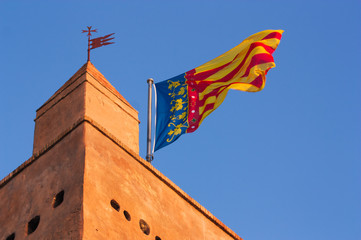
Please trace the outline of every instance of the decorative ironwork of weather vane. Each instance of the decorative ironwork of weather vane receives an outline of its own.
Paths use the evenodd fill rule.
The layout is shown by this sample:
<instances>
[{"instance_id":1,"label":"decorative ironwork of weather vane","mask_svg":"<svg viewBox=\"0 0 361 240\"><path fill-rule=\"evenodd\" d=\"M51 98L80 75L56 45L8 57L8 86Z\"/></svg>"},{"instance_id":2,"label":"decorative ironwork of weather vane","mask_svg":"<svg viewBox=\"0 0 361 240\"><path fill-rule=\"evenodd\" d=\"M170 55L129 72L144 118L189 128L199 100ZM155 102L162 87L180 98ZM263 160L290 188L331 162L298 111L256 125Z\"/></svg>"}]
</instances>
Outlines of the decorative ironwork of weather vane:
<instances>
[{"instance_id":1,"label":"decorative ironwork of weather vane","mask_svg":"<svg viewBox=\"0 0 361 240\"><path fill-rule=\"evenodd\" d=\"M87 53L88 53L87 57L87 61L90 61L90 50L103 46L115 43L113 42L107 42L113 39L115 38L113 37L111 37L114 33L109 34L103 37L101 37L90 39L91 35L92 37L92 32L97 32L97 29L92 29L91 30L92 26L87 26L88 30L82 30L82 33L89 33L87 34L88 38L88 48Z\"/></svg>"}]
</instances>

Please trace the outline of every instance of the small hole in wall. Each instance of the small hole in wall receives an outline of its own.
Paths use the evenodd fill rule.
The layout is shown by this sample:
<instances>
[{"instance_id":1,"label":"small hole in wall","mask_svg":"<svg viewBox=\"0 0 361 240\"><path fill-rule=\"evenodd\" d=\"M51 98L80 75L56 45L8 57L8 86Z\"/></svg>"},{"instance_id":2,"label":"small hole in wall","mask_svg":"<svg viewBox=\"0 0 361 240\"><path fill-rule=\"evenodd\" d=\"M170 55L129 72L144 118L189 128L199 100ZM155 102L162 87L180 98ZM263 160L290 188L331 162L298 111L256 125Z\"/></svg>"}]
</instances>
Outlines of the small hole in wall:
<instances>
[{"instance_id":1,"label":"small hole in wall","mask_svg":"<svg viewBox=\"0 0 361 240\"><path fill-rule=\"evenodd\" d=\"M123 213L124 213L125 218L129 221L131 221L131 217L129 213L125 210Z\"/></svg>"},{"instance_id":2,"label":"small hole in wall","mask_svg":"<svg viewBox=\"0 0 361 240\"><path fill-rule=\"evenodd\" d=\"M114 199L110 201L111 206L117 211L119 212L120 208L120 206L117 201L115 201Z\"/></svg>"},{"instance_id":3,"label":"small hole in wall","mask_svg":"<svg viewBox=\"0 0 361 240\"><path fill-rule=\"evenodd\" d=\"M156 235L155 240L161 240L161 239L158 235L157 237Z\"/></svg>"},{"instance_id":4,"label":"small hole in wall","mask_svg":"<svg viewBox=\"0 0 361 240\"><path fill-rule=\"evenodd\" d=\"M27 233L28 235L34 232L37 228L39 224L40 220L40 216L37 216L35 217L28 222Z\"/></svg>"},{"instance_id":5,"label":"small hole in wall","mask_svg":"<svg viewBox=\"0 0 361 240\"><path fill-rule=\"evenodd\" d=\"M55 208L57 207L63 202L64 198L64 190L63 190L54 196L52 205L54 209Z\"/></svg>"},{"instance_id":6,"label":"small hole in wall","mask_svg":"<svg viewBox=\"0 0 361 240\"><path fill-rule=\"evenodd\" d=\"M150 231L150 228L148 224L142 219L139 221L140 228L143 232L144 234L149 235Z\"/></svg>"},{"instance_id":7,"label":"small hole in wall","mask_svg":"<svg viewBox=\"0 0 361 240\"><path fill-rule=\"evenodd\" d=\"M7 237L6 240L14 240L15 238L15 233L13 233Z\"/></svg>"}]
</instances>

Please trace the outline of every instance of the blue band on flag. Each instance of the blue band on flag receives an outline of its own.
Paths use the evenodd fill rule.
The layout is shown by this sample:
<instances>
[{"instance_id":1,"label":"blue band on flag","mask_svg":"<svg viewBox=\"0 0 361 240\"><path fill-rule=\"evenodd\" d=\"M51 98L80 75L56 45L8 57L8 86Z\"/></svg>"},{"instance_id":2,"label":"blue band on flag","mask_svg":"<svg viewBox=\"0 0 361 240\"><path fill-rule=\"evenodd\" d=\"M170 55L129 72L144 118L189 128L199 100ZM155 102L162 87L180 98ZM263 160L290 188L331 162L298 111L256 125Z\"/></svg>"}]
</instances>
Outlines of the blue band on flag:
<instances>
[{"instance_id":1,"label":"blue band on flag","mask_svg":"<svg viewBox=\"0 0 361 240\"><path fill-rule=\"evenodd\" d=\"M175 77L165 81L155 84L157 89L157 113L156 134L155 151L159 150L159 149L168 145L178 139L182 134L186 133L187 128L189 127L188 120L188 88L186 83L185 74L182 74Z\"/></svg>"}]
</instances>

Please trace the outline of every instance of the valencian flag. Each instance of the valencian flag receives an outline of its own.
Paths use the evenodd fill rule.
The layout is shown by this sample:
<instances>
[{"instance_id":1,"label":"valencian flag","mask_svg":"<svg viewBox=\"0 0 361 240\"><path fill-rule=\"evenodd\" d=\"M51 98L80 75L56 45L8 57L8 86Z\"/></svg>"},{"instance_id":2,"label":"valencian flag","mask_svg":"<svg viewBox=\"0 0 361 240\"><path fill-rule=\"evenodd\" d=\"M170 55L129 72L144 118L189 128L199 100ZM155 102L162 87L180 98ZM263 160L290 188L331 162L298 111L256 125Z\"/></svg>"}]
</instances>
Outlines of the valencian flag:
<instances>
[{"instance_id":1,"label":"valencian flag","mask_svg":"<svg viewBox=\"0 0 361 240\"><path fill-rule=\"evenodd\" d=\"M220 56L202 65L187 72L162 82L156 83L157 97L157 115L155 145L155 151L173 142L185 133L190 133L195 131L206 117L220 105L226 96L229 89L234 89L243 91L254 92L262 90L265 85L266 75L269 69L275 67L274 60L272 54L276 49L282 36L283 30L267 30L255 34L249 37L237 46Z\"/></svg>"}]
</instances>

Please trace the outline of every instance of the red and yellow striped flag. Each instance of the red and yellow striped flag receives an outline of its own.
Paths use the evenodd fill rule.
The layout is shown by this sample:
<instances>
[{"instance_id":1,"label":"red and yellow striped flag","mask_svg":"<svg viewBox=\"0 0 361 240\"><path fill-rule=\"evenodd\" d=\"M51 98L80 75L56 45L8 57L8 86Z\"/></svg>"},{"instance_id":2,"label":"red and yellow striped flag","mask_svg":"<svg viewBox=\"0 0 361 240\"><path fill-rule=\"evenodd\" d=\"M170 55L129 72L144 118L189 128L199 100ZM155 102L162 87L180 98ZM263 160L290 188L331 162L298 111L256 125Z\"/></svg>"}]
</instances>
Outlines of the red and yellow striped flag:
<instances>
[{"instance_id":1,"label":"red and yellow striped flag","mask_svg":"<svg viewBox=\"0 0 361 240\"><path fill-rule=\"evenodd\" d=\"M229 89L234 89L243 91L256 92L262 90L265 85L266 75L269 69L275 67L274 60L272 56L278 45L282 36L283 30L267 30L255 34L249 37L237 46L218 57L202 65L176 77L170 79L156 84L158 100L157 107L156 146L156 150L169 144L177 139L181 134L193 132L197 129L204 119L222 103L226 96Z\"/></svg>"}]
</instances>

